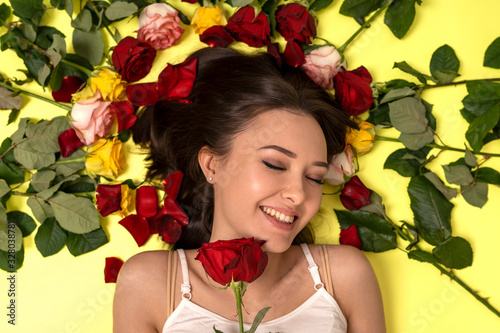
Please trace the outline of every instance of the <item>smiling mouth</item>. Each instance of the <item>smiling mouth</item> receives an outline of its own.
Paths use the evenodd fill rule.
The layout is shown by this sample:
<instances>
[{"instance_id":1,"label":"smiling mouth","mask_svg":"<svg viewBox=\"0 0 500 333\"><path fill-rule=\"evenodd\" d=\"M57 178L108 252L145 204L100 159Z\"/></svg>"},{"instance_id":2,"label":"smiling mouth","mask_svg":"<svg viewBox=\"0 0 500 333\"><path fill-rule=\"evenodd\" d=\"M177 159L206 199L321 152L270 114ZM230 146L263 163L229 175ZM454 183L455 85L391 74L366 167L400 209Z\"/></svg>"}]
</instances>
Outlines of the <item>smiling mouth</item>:
<instances>
[{"instance_id":1,"label":"smiling mouth","mask_svg":"<svg viewBox=\"0 0 500 333\"><path fill-rule=\"evenodd\" d=\"M293 215L287 215L283 213L277 211L271 208L265 207L260 207L263 212L277 220L277 221L289 224L293 223L295 216Z\"/></svg>"}]
</instances>

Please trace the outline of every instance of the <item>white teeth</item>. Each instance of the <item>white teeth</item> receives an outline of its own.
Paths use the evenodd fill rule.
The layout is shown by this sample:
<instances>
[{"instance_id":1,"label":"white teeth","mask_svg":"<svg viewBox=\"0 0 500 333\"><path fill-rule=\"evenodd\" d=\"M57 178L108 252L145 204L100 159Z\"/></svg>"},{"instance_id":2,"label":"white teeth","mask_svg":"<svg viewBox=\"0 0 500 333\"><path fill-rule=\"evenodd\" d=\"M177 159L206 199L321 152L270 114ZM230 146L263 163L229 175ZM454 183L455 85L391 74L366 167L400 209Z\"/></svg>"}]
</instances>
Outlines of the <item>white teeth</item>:
<instances>
[{"instance_id":1,"label":"white teeth","mask_svg":"<svg viewBox=\"0 0 500 333\"><path fill-rule=\"evenodd\" d=\"M267 214L273 217L277 220L281 222L288 223L292 223L294 219L294 218L293 214L292 216L285 215L284 213L278 212L273 209L267 207L263 207L262 210Z\"/></svg>"}]
</instances>

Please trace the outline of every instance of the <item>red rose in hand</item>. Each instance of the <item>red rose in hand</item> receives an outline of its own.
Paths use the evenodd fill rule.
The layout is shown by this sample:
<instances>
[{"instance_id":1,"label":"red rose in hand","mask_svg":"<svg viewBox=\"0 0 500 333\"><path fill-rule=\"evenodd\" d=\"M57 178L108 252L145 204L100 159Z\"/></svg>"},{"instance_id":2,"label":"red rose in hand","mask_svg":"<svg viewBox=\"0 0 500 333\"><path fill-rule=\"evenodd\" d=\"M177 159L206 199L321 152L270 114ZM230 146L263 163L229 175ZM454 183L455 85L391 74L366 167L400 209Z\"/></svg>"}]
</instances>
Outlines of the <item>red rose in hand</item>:
<instances>
[{"instance_id":1,"label":"red rose in hand","mask_svg":"<svg viewBox=\"0 0 500 333\"><path fill-rule=\"evenodd\" d=\"M287 40L292 39L299 43L311 44L310 38L314 37L316 34L316 23L314 17L309 13L305 7L297 3L291 3L291 4L279 6L275 13L276 23L276 30Z\"/></svg>"},{"instance_id":2,"label":"red rose in hand","mask_svg":"<svg viewBox=\"0 0 500 333\"><path fill-rule=\"evenodd\" d=\"M211 243L204 243L198 251L196 259L200 261L208 275L215 281L222 285L228 285L232 281L236 281L252 282L262 274L268 262L268 255L260 248L264 241L254 241L253 237L249 239L244 238L233 240L221 240Z\"/></svg>"},{"instance_id":3,"label":"red rose in hand","mask_svg":"<svg viewBox=\"0 0 500 333\"><path fill-rule=\"evenodd\" d=\"M353 246L359 249L362 249L362 244L357 232L357 226L353 225L352 225L347 229L341 229L339 242L341 243L339 244L349 245Z\"/></svg>"},{"instance_id":4,"label":"red rose in hand","mask_svg":"<svg viewBox=\"0 0 500 333\"><path fill-rule=\"evenodd\" d=\"M130 82L138 81L146 76L150 71L157 52L153 47L146 43L142 43L138 40L132 37L124 37L114 49L112 56L112 61L113 65L125 81Z\"/></svg>"},{"instance_id":5,"label":"red rose in hand","mask_svg":"<svg viewBox=\"0 0 500 333\"><path fill-rule=\"evenodd\" d=\"M255 16L255 9L250 6L245 6L237 11L228 21L226 29L233 37L236 41L241 41L252 47L261 47L270 41L270 28L268 18L261 10L257 16Z\"/></svg>"},{"instance_id":6,"label":"red rose in hand","mask_svg":"<svg viewBox=\"0 0 500 333\"><path fill-rule=\"evenodd\" d=\"M373 101L372 92L370 85L372 78L369 72L365 67L362 66L352 71L348 71L342 70L334 77L335 97L341 104L344 110L350 115L359 115L369 109Z\"/></svg>"},{"instance_id":7,"label":"red rose in hand","mask_svg":"<svg viewBox=\"0 0 500 333\"><path fill-rule=\"evenodd\" d=\"M361 181L358 176L353 176L344 186L341 192L340 196L340 200L344 207L350 210L356 210L371 203L370 196L371 192Z\"/></svg>"}]
</instances>

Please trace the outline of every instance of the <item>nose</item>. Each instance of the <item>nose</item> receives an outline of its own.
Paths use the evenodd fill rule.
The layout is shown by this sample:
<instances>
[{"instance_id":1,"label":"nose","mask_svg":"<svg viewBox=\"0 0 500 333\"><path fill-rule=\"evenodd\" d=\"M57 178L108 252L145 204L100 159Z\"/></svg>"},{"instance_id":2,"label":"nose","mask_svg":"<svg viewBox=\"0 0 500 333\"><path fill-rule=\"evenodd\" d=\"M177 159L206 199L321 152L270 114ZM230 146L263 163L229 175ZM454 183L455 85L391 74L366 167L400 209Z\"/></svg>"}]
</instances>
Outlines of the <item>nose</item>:
<instances>
[{"instance_id":1,"label":"nose","mask_svg":"<svg viewBox=\"0 0 500 333\"><path fill-rule=\"evenodd\" d=\"M295 180L290 180L290 181L287 187L282 191L282 195L284 199L290 202L294 205L298 205L304 202L306 195L304 187L303 179L293 179Z\"/></svg>"}]
</instances>

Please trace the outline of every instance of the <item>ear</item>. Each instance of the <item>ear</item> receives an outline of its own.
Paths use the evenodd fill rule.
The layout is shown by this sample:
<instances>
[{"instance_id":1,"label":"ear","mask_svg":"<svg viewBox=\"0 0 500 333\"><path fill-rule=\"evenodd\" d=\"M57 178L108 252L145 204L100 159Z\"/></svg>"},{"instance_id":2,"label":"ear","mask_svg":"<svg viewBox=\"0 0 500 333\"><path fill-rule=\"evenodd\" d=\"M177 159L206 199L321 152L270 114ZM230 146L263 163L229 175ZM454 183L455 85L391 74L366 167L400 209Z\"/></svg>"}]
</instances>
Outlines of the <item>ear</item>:
<instances>
[{"instance_id":1,"label":"ear","mask_svg":"<svg viewBox=\"0 0 500 333\"><path fill-rule=\"evenodd\" d=\"M216 161L217 160L215 154L211 151L209 147L205 146L199 151L198 156L198 162L208 182L210 183L213 181L209 180L212 176L212 180L213 179L215 175Z\"/></svg>"}]
</instances>

